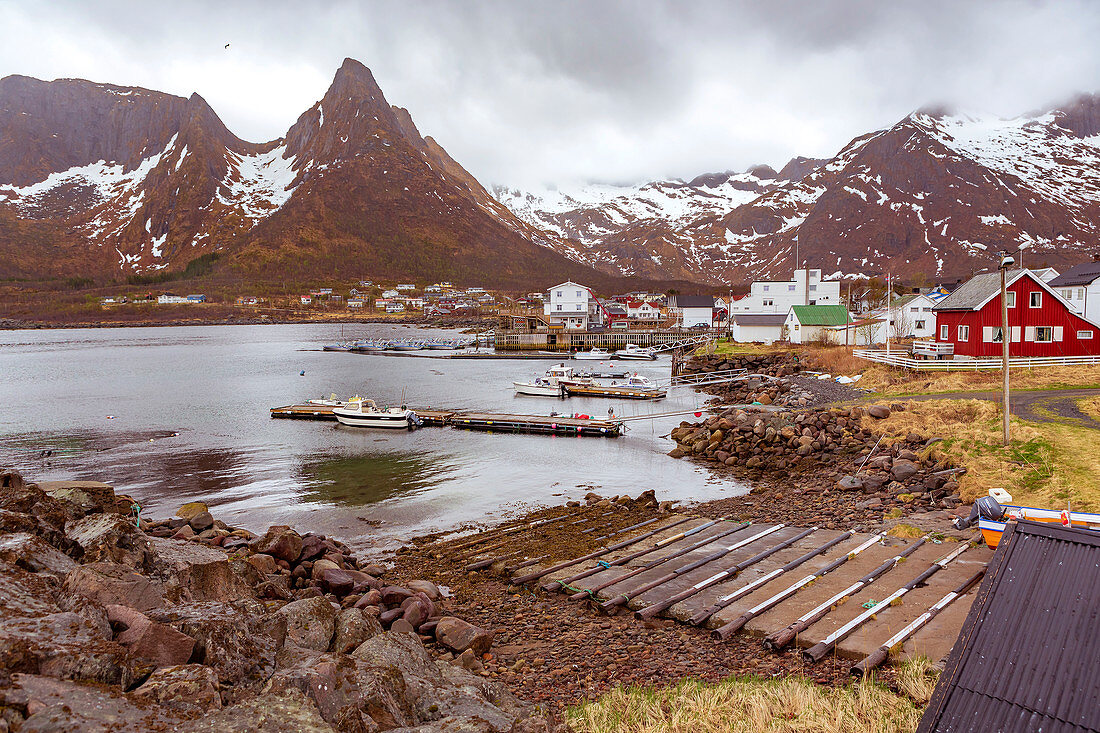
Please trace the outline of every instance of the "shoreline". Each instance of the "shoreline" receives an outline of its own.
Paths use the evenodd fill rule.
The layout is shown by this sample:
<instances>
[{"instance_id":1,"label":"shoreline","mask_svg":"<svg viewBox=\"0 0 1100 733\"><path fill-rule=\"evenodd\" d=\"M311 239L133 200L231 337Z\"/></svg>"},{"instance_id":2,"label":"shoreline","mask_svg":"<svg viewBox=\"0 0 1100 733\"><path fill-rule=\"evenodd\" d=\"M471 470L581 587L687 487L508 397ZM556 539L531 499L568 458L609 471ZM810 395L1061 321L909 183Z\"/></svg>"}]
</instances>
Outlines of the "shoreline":
<instances>
[{"instance_id":1,"label":"shoreline","mask_svg":"<svg viewBox=\"0 0 1100 733\"><path fill-rule=\"evenodd\" d=\"M269 318L180 319L162 319L137 321L63 322L31 321L0 317L0 331L135 328L241 325L294 325L309 324L332 325L340 324L357 325L385 324L419 326L444 329L466 329L492 325L496 320L491 318L453 320L423 317L383 318L358 318L354 319L334 318L303 319Z\"/></svg>"}]
</instances>

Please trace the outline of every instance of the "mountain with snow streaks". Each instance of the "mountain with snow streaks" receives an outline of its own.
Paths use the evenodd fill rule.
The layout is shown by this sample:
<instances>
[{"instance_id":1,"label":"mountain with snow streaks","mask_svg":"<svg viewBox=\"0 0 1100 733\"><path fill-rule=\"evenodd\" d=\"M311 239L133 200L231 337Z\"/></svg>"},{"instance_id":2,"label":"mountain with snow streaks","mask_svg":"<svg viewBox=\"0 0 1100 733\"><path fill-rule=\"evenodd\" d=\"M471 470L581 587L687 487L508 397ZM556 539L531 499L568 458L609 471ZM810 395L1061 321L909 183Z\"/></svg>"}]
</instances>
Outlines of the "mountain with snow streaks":
<instances>
[{"instance_id":1,"label":"mountain with snow streaks","mask_svg":"<svg viewBox=\"0 0 1100 733\"><path fill-rule=\"evenodd\" d=\"M245 279L299 281L313 278L370 276L454 280L488 285L526 287L566 278L608 283L609 276L553 251L558 243L517 217L496 200L431 138L422 138L406 110L390 106L367 67L348 58L322 99L299 117L282 138L258 145L235 137L199 95L184 98L153 91L71 79L46 82L16 75L0 79L0 277L31 278L97 274L147 274L182 268L212 251L222 255L218 265Z\"/></svg>"},{"instance_id":2,"label":"mountain with snow streaks","mask_svg":"<svg viewBox=\"0 0 1100 733\"><path fill-rule=\"evenodd\" d=\"M1063 266L1100 252L1100 97L1086 95L1059 109L1012 119L925 111L913 113L889 128L855 138L829 161L794 160L778 173L764 168L733 176L722 174L702 176L688 183L660 182L630 188L590 187L574 192L537 195L497 188L496 194L520 217L552 234L608 271L731 283L789 273L796 257L835 275L876 275L890 271L935 279L958 277L995 263L996 252L1026 247L1029 261Z\"/></svg>"}]
</instances>

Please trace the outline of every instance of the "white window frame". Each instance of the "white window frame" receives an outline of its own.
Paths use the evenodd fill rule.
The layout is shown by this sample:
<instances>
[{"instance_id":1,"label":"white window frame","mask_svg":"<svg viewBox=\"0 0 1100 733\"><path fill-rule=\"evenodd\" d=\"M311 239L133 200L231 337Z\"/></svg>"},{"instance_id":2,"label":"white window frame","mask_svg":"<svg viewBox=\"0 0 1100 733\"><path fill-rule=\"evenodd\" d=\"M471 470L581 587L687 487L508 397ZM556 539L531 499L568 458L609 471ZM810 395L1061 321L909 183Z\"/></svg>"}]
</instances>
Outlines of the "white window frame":
<instances>
[{"instance_id":1,"label":"white window frame","mask_svg":"<svg viewBox=\"0 0 1100 733\"><path fill-rule=\"evenodd\" d=\"M1049 326L1037 326L1035 329L1035 343L1054 343L1054 328ZM1045 334L1049 335L1049 338L1045 339L1040 337Z\"/></svg>"},{"instance_id":2,"label":"white window frame","mask_svg":"<svg viewBox=\"0 0 1100 733\"><path fill-rule=\"evenodd\" d=\"M1029 296L1029 307L1034 309L1042 307L1042 291L1030 291Z\"/></svg>"},{"instance_id":3,"label":"white window frame","mask_svg":"<svg viewBox=\"0 0 1100 733\"><path fill-rule=\"evenodd\" d=\"M774 306L774 300L772 299L764 299L763 302L763 306Z\"/></svg>"},{"instance_id":4,"label":"white window frame","mask_svg":"<svg viewBox=\"0 0 1100 733\"><path fill-rule=\"evenodd\" d=\"M788 285L788 292L795 292L796 290L796 285L790 284L792 285Z\"/></svg>"},{"instance_id":5,"label":"white window frame","mask_svg":"<svg viewBox=\"0 0 1100 733\"><path fill-rule=\"evenodd\" d=\"M1006 294L1007 308L1016 308L1016 293L1013 291L1008 291Z\"/></svg>"},{"instance_id":6,"label":"white window frame","mask_svg":"<svg viewBox=\"0 0 1100 733\"><path fill-rule=\"evenodd\" d=\"M1076 336L1078 340L1088 340L1093 339L1094 333L1092 330L1078 330Z\"/></svg>"},{"instance_id":7,"label":"white window frame","mask_svg":"<svg viewBox=\"0 0 1100 733\"><path fill-rule=\"evenodd\" d=\"M914 326L914 330L923 330L926 326L925 327L926 322L923 320L916 320Z\"/></svg>"},{"instance_id":8,"label":"white window frame","mask_svg":"<svg viewBox=\"0 0 1100 733\"><path fill-rule=\"evenodd\" d=\"M969 325L959 325L957 328L957 340L961 342L967 342L969 337Z\"/></svg>"},{"instance_id":9,"label":"white window frame","mask_svg":"<svg viewBox=\"0 0 1100 733\"><path fill-rule=\"evenodd\" d=\"M940 329L940 339L944 341L949 341L949 324L941 324Z\"/></svg>"}]
</instances>

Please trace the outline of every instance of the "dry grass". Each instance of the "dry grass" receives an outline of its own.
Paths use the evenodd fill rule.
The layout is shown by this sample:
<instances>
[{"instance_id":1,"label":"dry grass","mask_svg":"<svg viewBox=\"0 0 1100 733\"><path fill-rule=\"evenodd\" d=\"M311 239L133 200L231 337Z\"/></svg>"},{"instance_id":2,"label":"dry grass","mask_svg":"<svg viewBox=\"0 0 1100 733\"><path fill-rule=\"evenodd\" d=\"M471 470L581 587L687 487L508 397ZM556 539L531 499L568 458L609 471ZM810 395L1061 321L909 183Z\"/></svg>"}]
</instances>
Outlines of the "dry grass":
<instances>
[{"instance_id":1,"label":"dry grass","mask_svg":"<svg viewBox=\"0 0 1100 733\"><path fill-rule=\"evenodd\" d=\"M1090 398L1081 400L1078 403L1079 408L1086 414L1100 421L1100 396Z\"/></svg>"},{"instance_id":2,"label":"dry grass","mask_svg":"<svg viewBox=\"0 0 1100 733\"><path fill-rule=\"evenodd\" d=\"M920 705L925 705L930 699L939 678L939 672L933 668L930 660L926 657L920 656L908 660L899 668L896 683L899 690Z\"/></svg>"},{"instance_id":3,"label":"dry grass","mask_svg":"<svg viewBox=\"0 0 1100 733\"><path fill-rule=\"evenodd\" d=\"M597 701L570 709L568 721L578 733L842 733L888 733L915 730L923 711L910 699L894 693L871 679L861 680L843 688L823 687L801 677L770 679L752 677L733 677L716 684L687 680L672 689L613 689ZM917 692L922 705L927 699L927 682L919 671L906 675L905 689Z\"/></svg>"},{"instance_id":4,"label":"dry grass","mask_svg":"<svg viewBox=\"0 0 1100 733\"><path fill-rule=\"evenodd\" d=\"M1018 503L1036 506L1063 507L1070 500L1074 507L1091 510L1100 507L1100 453L1096 450L1100 437L1095 430L1062 423L1030 423L1012 417L1010 447L1001 446L1001 414L996 403L974 400L941 400L925 402L908 402L906 411L892 413L886 420L864 419L867 426L888 436L884 445L911 432L944 439L927 449L932 458L948 460L969 470L959 479L961 495L967 502L987 493L989 488L1002 487L1009 491Z\"/></svg>"}]
</instances>

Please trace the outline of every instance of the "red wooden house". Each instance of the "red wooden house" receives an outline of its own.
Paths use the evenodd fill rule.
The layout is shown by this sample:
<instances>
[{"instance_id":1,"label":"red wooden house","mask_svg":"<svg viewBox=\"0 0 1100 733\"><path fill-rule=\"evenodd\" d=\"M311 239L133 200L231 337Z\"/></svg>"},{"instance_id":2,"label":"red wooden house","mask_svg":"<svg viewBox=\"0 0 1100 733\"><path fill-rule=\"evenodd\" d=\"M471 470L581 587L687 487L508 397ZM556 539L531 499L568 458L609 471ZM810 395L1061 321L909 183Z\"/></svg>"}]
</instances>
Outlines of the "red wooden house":
<instances>
[{"instance_id":1,"label":"red wooden house","mask_svg":"<svg viewBox=\"0 0 1100 733\"><path fill-rule=\"evenodd\" d=\"M1008 320L1010 335L1010 357L1046 357L1100 355L1100 325L1087 320L1073 311L1067 301L1029 270L1018 270L1007 273ZM937 326L936 340L940 343L953 343L955 355L979 358L999 357L1002 352L1002 318L999 271L977 275L940 301L934 308Z\"/></svg>"}]
</instances>

